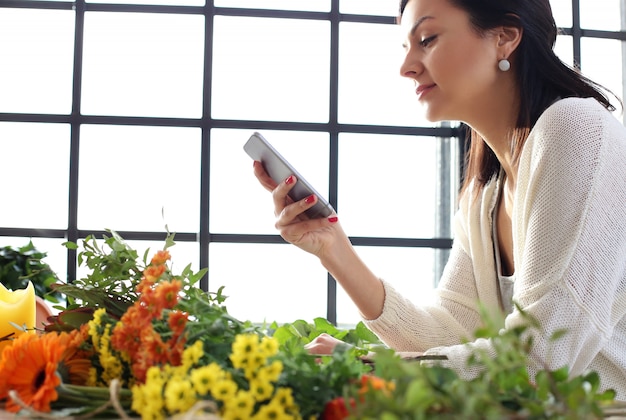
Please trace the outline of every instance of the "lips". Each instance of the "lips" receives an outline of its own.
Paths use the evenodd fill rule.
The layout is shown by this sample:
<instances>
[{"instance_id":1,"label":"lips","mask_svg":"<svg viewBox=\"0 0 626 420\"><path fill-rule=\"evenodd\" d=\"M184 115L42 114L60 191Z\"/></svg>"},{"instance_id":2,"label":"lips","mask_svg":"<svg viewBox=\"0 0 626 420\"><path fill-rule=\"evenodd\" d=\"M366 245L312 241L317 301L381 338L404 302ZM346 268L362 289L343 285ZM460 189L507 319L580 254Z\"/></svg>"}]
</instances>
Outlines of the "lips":
<instances>
[{"instance_id":1,"label":"lips","mask_svg":"<svg viewBox=\"0 0 626 420\"><path fill-rule=\"evenodd\" d=\"M416 89L416 93L418 96L420 98L433 89L436 85L437 84L420 84Z\"/></svg>"}]
</instances>

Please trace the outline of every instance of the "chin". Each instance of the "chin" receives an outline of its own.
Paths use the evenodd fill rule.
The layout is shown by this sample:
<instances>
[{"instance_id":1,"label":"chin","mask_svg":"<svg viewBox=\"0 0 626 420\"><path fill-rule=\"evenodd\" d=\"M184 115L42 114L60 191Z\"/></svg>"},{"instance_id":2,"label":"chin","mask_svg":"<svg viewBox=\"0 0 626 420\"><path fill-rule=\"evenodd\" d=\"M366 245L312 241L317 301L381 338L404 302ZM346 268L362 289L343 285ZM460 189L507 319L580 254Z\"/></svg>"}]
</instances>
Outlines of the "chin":
<instances>
[{"instance_id":1,"label":"chin","mask_svg":"<svg viewBox=\"0 0 626 420\"><path fill-rule=\"evenodd\" d=\"M443 114L437 112L433 112L436 111L432 109L427 107L425 111L425 115L424 115L427 121L432 122L437 122L446 121L450 119L446 118Z\"/></svg>"},{"instance_id":2,"label":"chin","mask_svg":"<svg viewBox=\"0 0 626 420\"><path fill-rule=\"evenodd\" d=\"M424 116L427 121L435 123L437 122L452 121L456 121L454 113L449 110L441 109L443 108L433 106L426 103L423 107L424 111Z\"/></svg>"}]
</instances>

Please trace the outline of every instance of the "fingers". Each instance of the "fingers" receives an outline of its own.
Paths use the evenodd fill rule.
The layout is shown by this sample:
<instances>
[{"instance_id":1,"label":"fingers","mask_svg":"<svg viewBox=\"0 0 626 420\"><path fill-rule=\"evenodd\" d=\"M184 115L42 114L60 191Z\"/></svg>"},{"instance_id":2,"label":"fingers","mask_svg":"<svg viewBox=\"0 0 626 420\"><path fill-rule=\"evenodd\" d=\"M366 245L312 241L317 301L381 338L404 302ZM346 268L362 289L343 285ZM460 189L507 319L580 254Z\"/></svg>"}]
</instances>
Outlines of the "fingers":
<instances>
[{"instance_id":1,"label":"fingers","mask_svg":"<svg viewBox=\"0 0 626 420\"><path fill-rule=\"evenodd\" d=\"M254 161L253 166L254 174L264 188L271 192L272 192L275 210L275 215L278 216L282 213L284 208L293 202L288 194L295 184L297 180L296 180L295 176L291 175L281 182L277 183L267 174L261 162L257 161ZM291 214L296 213L292 218L297 216L300 213L292 211ZM303 204L305 206L309 203L307 202ZM311 198L308 199L310 202Z\"/></svg>"},{"instance_id":2,"label":"fingers","mask_svg":"<svg viewBox=\"0 0 626 420\"><path fill-rule=\"evenodd\" d=\"M318 336L314 338L311 342L305 345L304 347L310 354L317 355L331 355L336 345L340 341L325 333L323 333Z\"/></svg>"},{"instance_id":3,"label":"fingers","mask_svg":"<svg viewBox=\"0 0 626 420\"><path fill-rule=\"evenodd\" d=\"M276 229L279 230L284 239L291 242L301 237L306 233L323 227L328 224L334 224L338 220L335 214L327 219L320 219L312 220L303 213L312 207L317 203L318 199L315 195L311 195L296 202L294 202L288 194L298 181L294 175L290 175L284 180L277 184L266 172L261 162L255 161L253 164L254 174L259 181L267 190L271 191L274 204L274 213L277 218L275 225ZM295 223L306 221L310 223L300 224L295 229Z\"/></svg>"},{"instance_id":4,"label":"fingers","mask_svg":"<svg viewBox=\"0 0 626 420\"><path fill-rule=\"evenodd\" d=\"M264 168L261 162L257 161L253 161L253 166L254 174L259 181L263 186L263 187L269 191L273 191L276 188L277 184L267 173Z\"/></svg>"},{"instance_id":5,"label":"fingers","mask_svg":"<svg viewBox=\"0 0 626 420\"><path fill-rule=\"evenodd\" d=\"M318 336L314 338L311 342L305 345L304 347L310 354L317 355L329 355L333 353L336 348L341 347L347 348L352 346L326 333L323 333Z\"/></svg>"},{"instance_id":6,"label":"fingers","mask_svg":"<svg viewBox=\"0 0 626 420\"><path fill-rule=\"evenodd\" d=\"M284 183L280 185L273 191L273 195L275 207L275 214L278 216L277 225L282 226L297 218L300 220L307 220L308 218L303 213L315 205L318 199L315 195L308 196L294 203L287 195L288 191L292 188L295 181L295 177L289 177Z\"/></svg>"}]
</instances>

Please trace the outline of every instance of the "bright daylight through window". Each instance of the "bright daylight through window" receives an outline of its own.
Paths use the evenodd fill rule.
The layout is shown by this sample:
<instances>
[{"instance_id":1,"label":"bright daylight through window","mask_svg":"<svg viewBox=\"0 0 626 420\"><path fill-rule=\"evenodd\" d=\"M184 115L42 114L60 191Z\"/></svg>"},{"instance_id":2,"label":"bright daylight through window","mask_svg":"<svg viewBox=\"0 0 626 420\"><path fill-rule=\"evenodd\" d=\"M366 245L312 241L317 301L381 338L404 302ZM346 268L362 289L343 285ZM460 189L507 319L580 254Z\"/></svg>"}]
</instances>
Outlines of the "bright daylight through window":
<instances>
[{"instance_id":1,"label":"bright daylight through window","mask_svg":"<svg viewBox=\"0 0 626 420\"><path fill-rule=\"evenodd\" d=\"M61 245L68 240L76 242L93 232L100 238L106 229L118 231L138 250L161 248L166 228L178 234L171 254L178 264L191 263L194 269L209 267L201 286L213 291L224 285L229 311L237 318L264 322L325 317L335 323L353 326L360 318L352 302L312 257L282 242L275 231L271 198L252 175L252 162L241 148L253 130L262 132L337 209L343 226L371 268L417 302L436 286L451 243L451 223L461 171L464 132L457 123L435 125L424 120L409 81L399 76L402 40L395 22L397 0L216 0L207 8L203 0L63 1L0 0L0 173L3 197L0 207L0 246L23 246L31 239L62 280L72 280L84 272L77 266L76 252ZM552 0L557 25L563 30L555 46L560 57L569 64L579 63L583 72L623 97L624 12L620 0Z\"/></svg>"}]
</instances>

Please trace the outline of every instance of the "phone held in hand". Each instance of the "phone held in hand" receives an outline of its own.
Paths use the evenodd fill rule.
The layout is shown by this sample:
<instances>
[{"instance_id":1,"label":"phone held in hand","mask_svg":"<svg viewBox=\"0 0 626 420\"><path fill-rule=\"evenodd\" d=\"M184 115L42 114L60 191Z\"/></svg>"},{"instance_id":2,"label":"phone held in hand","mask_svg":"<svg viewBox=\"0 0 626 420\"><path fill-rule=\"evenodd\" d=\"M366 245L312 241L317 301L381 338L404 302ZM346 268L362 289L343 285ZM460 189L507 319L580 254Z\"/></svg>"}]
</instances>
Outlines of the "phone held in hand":
<instances>
[{"instance_id":1,"label":"phone held in hand","mask_svg":"<svg viewBox=\"0 0 626 420\"><path fill-rule=\"evenodd\" d=\"M318 198L316 204L304 213L311 218L317 218L328 217L334 210L328 201L321 196L265 138L259 132L254 132L245 144L244 149L251 158L262 163L268 175L277 183L285 182L283 181L292 174L298 179L296 183L289 193L289 195L294 201L298 201L307 197L313 194Z\"/></svg>"}]
</instances>

